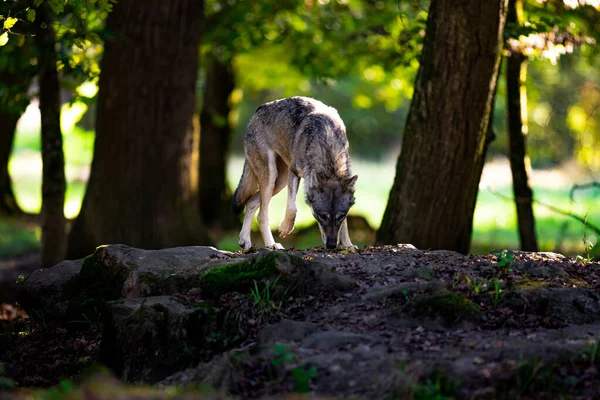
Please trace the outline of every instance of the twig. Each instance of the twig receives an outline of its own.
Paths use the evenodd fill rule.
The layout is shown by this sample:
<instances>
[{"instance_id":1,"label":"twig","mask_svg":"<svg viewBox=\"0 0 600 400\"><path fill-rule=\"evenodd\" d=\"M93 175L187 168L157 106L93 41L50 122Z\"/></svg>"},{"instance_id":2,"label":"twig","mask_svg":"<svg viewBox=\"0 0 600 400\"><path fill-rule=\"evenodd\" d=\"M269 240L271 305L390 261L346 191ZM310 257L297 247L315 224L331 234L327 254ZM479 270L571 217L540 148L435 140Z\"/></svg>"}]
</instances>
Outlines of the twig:
<instances>
[{"instance_id":1,"label":"twig","mask_svg":"<svg viewBox=\"0 0 600 400\"><path fill-rule=\"evenodd\" d=\"M576 220L582 224L587 225L587 228L593 231L598 235L600 235L600 227L598 227L588 221L586 222L585 218L564 210L558 208L548 204L532 199L531 202L538 205L542 206L558 214L569 217ZM508 201L515 202L514 198L507 196L495 191L490 187L486 188L493 194L498 197ZM522 199L517 198L516 202L523 202L528 200Z\"/></svg>"},{"instance_id":2,"label":"twig","mask_svg":"<svg viewBox=\"0 0 600 400\"><path fill-rule=\"evenodd\" d=\"M569 198L572 202L574 199L574 195L576 190L582 190L590 188L599 188L600 190L600 182L593 181L595 182L591 182L583 184L577 184L573 185L569 193Z\"/></svg>"}]
</instances>

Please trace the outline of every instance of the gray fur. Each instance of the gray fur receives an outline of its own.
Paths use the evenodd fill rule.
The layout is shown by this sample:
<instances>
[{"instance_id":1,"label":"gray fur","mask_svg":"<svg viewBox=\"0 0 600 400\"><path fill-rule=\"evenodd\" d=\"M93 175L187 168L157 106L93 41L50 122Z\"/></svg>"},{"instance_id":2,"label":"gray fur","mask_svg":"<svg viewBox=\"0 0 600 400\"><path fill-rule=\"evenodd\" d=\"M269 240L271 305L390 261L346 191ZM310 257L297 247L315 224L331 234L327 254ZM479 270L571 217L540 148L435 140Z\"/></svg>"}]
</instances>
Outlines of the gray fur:
<instances>
[{"instance_id":1,"label":"gray fur","mask_svg":"<svg viewBox=\"0 0 600 400\"><path fill-rule=\"evenodd\" d=\"M293 230L296 216L296 195L300 178L304 178L306 199L320 227L324 244L330 249L337 245L344 248L354 248L348 236L346 216L354 201L354 187L357 177L351 175L345 126L336 110L314 99L303 97L292 97L267 103L258 108L248 123L244 139L246 159L243 173L233 199L233 210L239 213L246 205L246 216L240 236L240 244L246 252L251 246L249 231L253 216L260 204L259 224L266 247L278 249L283 247L274 241L268 225L268 205L271 197L288 185L288 202L284 219L279 228L280 237L285 237Z\"/></svg>"}]
</instances>

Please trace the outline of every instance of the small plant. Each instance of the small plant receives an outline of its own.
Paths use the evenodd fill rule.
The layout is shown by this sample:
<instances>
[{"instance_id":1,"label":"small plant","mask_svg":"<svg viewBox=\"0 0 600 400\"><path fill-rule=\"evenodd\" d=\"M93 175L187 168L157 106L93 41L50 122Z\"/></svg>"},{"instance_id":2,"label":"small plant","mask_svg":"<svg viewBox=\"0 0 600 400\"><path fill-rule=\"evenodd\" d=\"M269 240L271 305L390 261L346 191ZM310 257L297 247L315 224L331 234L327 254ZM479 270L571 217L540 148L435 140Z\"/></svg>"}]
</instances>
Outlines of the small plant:
<instances>
[{"instance_id":1,"label":"small plant","mask_svg":"<svg viewBox=\"0 0 600 400\"><path fill-rule=\"evenodd\" d=\"M25 276L23 275L18 275L16 283L19 284L23 283L25 279Z\"/></svg>"},{"instance_id":2,"label":"small plant","mask_svg":"<svg viewBox=\"0 0 600 400\"><path fill-rule=\"evenodd\" d=\"M442 379L438 377L435 381L429 380L419 384L415 389L413 398L417 400L447 400L454 399L459 386L454 382L446 378Z\"/></svg>"},{"instance_id":3,"label":"small plant","mask_svg":"<svg viewBox=\"0 0 600 400\"><path fill-rule=\"evenodd\" d=\"M598 356L598 352L600 345L600 334L597 339L592 343L590 344L589 349L589 353L590 363L592 366L595 365Z\"/></svg>"},{"instance_id":4,"label":"small plant","mask_svg":"<svg viewBox=\"0 0 600 400\"><path fill-rule=\"evenodd\" d=\"M499 252L492 253L498 260L498 267L502 275L506 275L508 273L512 272L512 269L510 268L511 264L515 262L515 257L513 253L509 253L506 249Z\"/></svg>"},{"instance_id":5,"label":"small plant","mask_svg":"<svg viewBox=\"0 0 600 400\"><path fill-rule=\"evenodd\" d=\"M589 240L587 232L588 227L587 226L587 221L588 215L586 212L583 222L582 221L583 229L582 241L583 243L585 256L577 255L576 259L581 262L587 264L591 263L592 259L590 254L590 250L594 247L593 243Z\"/></svg>"},{"instance_id":6,"label":"small plant","mask_svg":"<svg viewBox=\"0 0 600 400\"><path fill-rule=\"evenodd\" d=\"M481 293L488 282L485 279L477 277L472 278L467 275L465 275L465 280L466 278L467 283L472 291L477 294Z\"/></svg>"},{"instance_id":7,"label":"small plant","mask_svg":"<svg viewBox=\"0 0 600 400\"><path fill-rule=\"evenodd\" d=\"M294 381L295 391L302 393L307 393L310 389L310 380L317 377L317 370L314 366L308 369L301 367L297 367L290 372ZM293 352L289 350L290 346L281 344L282 345L275 345L273 349L276 355L270 362L271 366L285 366L285 365L293 362L296 356ZM271 368L269 368L270 379L273 380L273 374Z\"/></svg>"},{"instance_id":8,"label":"small plant","mask_svg":"<svg viewBox=\"0 0 600 400\"><path fill-rule=\"evenodd\" d=\"M253 302L254 308L260 312L263 312L269 314L274 314L278 312L282 304L283 303L274 300L274 290L278 282L279 278L278 276L274 281L267 281L261 290L256 280L253 281L253 286L249 295Z\"/></svg>"},{"instance_id":9,"label":"small plant","mask_svg":"<svg viewBox=\"0 0 600 400\"><path fill-rule=\"evenodd\" d=\"M293 352L289 351L289 345L276 345L272 348L277 356L271 360L271 365L275 366L282 365L288 363L293 362L295 355Z\"/></svg>"},{"instance_id":10,"label":"small plant","mask_svg":"<svg viewBox=\"0 0 600 400\"><path fill-rule=\"evenodd\" d=\"M81 314L84 319L82 320L75 320L69 322L71 323L80 323L89 325L94 331L101 332L103 331L103 326L102 317L100 313L98 313L98 311L96 307L94 307L94 312L96 316L96 319L94 320L91 319L84 313Z\"/></svg>"},{"instance_id":11,"label":"small plant","mask_svg":"<svg viewBox=\"0 0 600 400\"><path fill-rule=\"evenodd\" d=\"M494 291L492 294L492 304L495 310L496 308L497 310L498 305L502 299L503 296L502 291L500 284L500 280L494 278L491 282L492 286L493 284Z\"/></svg>"},{"instance_id":12,"label":"small plant","mask_svg":"<svg viewBox=\"0 0 600 400\"><path fill-rule=\"evenodd\" d=\"M295 387L295 391L301 393L307 393L310 389L310 380L316 378L317 374L317 370L316 367L312 367L307 370L303 367L299 367L292 370L292 377L294 380Z\"/></svg>"}]
</instances>

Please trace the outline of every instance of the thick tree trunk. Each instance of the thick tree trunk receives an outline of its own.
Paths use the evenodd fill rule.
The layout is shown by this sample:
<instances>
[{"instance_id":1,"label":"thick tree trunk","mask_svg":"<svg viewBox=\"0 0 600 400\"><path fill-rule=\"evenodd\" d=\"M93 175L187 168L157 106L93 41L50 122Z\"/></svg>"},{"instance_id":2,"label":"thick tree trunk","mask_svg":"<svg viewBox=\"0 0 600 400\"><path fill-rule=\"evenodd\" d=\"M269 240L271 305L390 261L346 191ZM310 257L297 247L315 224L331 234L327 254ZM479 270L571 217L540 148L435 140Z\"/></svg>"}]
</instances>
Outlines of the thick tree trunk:
<instances>
[{"instance_id":1,"label":"thick tree trunk","mask_svg":"<svg viewBox=\"0 0 600 400\"><path fill-rule=\"evenodd\" d=\"M201 114L200 119L201 126L200 149L199 196L201 217L207 226L213 228L217 227L228 228L234 226L232 215L230 211L231 192L227 184L226 175L227 160L231 133L228 117L230 110L230 96L235 87L233 69L230 62L221 62L216 57L212 57L208 67Z\"/></svg>"},{"instance_id":2,"label":"thick tree trunk","mask_svg":"<svg viewBox=\"0 0 600 400\"><path fill-rule=\"evenodd\" d=\"M420 248L449 249L466 253L470 246L472 222L493 95L497 79L501 45L507 6L506 0L464 0L451 2L432 0L418 76L404 134L402 151L398 161L395 180L377 239L380 244L411 243Z\"/></svg>"},{"instance_id":3,"label":"thick tree trunk","mask_svg":"<svg viewBox=\"0 0 600 400\"><path fill-rule=\"evenodd\" d=\"M64 167L64 158L60 120L60 87L57 68L57 56L55 46L56 42L50 14L44 7L40 7L36 21L38 28L36 34L36 43L39 53L39 104L41 116L41 150L43 167L42 176L41 244L42 250L41 263L42 267L51 267L64 259L66 248L66 220L64 216L64 206L66 186Z\"/></svg>"},{"instance_id":4,"label":"thick tree trunk","mask_svg":"<svg viewBox=\"0 0 600 400\"><path fill-rule=\"evenodd\" d=\"M532 191L529 185L528 172L528 158L526 150L527 118L527 98L525 85L527 66L525 57L519 53L513 53L507 57L506 75L509 142L509 156L513 182L513 190L515 201L521 249L527 251L538 251L534 217L532 205ZM522 24L522 0L510 0L507 21Z\"/></svg>"},{"instance_id":5,"label":"thick tree trunk","mask_svg":"<svg viewBox=\"0 0 600 400\"><path fill-rule=\"evenodd\" d=\"M183 245L207 244L208 240L200 225L197 201L197 156L194 135L198 135L198 125L194 126L195 94L201 29L203 20L203 2L195 0L122 0L115 4L107 20L107 27L119 39L106 42L101 72L97 113L95 153L88 185L81 212L74 224L69 239L68 258L81 257L92 252L96 246L111 243L120 243L142 248L153 249Z\"/></svg>"},{"instance_id":6,"label":"thick tree trunk","mask_svg":"<svg viewBox=\"0 0 600 400\"><path fill-rule=\"evenodd\" d=\"M15 215L22 214L22 210L18 206L13 193L8 167L14 137L17 123L20 117L20 113L8 110L5 110L0 107L0 140L0 214L11 215Z\"/></svg>"}]
</instances>

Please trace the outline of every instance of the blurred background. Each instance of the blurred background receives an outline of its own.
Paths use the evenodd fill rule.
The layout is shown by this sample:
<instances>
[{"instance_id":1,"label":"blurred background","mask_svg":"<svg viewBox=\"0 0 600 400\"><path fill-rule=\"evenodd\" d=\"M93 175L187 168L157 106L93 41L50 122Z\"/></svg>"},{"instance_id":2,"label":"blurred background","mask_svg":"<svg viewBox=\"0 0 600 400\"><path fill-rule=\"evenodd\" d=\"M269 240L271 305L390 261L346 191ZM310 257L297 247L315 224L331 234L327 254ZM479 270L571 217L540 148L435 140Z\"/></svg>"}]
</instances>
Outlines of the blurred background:
<instances>
[{"instance_id":1,"label":"blurred background","mask_svg":"<svg viewBox=\"0 0 600 400\"><path fill-rule=\"evenodd\" d=\"M358 245L372 245L388 199L403 138L403 128L409 109L427 15L427 1L398 1L308 0L281 4L207 1L205 6L206 20L200 53L196 106L201 128L203 107L213 98L225 98L226 112L215 125L232 130L226 160L227 192L232 193L241 175L243 162L243 135L245 126L255 109L265 102L293 95L312 96L337 109L346 125L351 152L353 172L359 175L352 224ZM528 29L507 28L505 56L509 56L511 34L527 59L523 108L526 112L527 161L539 249L577 256L599 240L595 231L584 226L582 217L592 225L600 225L600 118L600 57L596 56L595 35L600 30L599 5L592 2L549 2L527 0L524 4ZM64 213L67 218L74 219L80 211L94 153L96 106L106 10L81 13L66 10L55 19L61 83L61 121L67 185ZM34 77L27 92L28 105L19 118L7 168L17 205L29 218L4 214L0 218L0 259L18 258L39 252L41 232L38 219L30 216L40 213L42 170L38 84ZM477 200L471 251L479 254L493 249L520 248L508 153L506 62L502 62L491 123L496 136L489 149ZM304 249L321 244L314 220L300 193L297 227L289 244ZM219 249L237 250L238 221L226 224L207 224ZM272 228L276 229L285 211L285 194L274 197L270 210ZM87 26L83 43L74 42L70 29L75 20ZM12 36L0 54L9 46L26 46L23 37ZM536 34L553 29L557 37L545 38L540 46ZM574 13L557 16L556 9ZM348 14L339 13L339 7L350 10Z\"/></svg>"}]
</instances>

